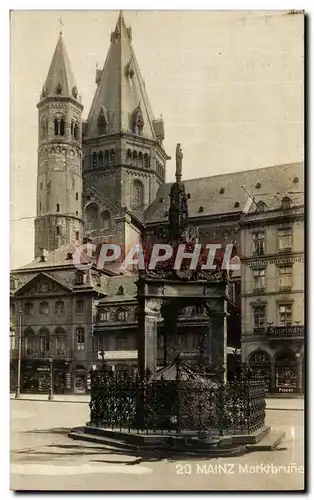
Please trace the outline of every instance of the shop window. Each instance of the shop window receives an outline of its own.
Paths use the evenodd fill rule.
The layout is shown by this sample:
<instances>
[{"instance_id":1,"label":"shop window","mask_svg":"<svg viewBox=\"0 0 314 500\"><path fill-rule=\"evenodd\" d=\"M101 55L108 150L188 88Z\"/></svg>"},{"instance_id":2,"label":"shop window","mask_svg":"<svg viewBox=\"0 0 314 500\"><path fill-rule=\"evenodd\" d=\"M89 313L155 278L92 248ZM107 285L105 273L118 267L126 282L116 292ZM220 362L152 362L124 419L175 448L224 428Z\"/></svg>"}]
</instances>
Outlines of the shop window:
<instances>
[{"instance_id":1,"label":"shop window","mask_svg":"<svg viewBox=\"0 0 314 500\"><path fill-rule=\"evenodd\" d=\"M296 392L298 387L297 368L297 363L295 353L290 351L286 351L278 354L275 360L275 386L276 392L283 393L287 393Z\"/></svg>"}]
</instances>

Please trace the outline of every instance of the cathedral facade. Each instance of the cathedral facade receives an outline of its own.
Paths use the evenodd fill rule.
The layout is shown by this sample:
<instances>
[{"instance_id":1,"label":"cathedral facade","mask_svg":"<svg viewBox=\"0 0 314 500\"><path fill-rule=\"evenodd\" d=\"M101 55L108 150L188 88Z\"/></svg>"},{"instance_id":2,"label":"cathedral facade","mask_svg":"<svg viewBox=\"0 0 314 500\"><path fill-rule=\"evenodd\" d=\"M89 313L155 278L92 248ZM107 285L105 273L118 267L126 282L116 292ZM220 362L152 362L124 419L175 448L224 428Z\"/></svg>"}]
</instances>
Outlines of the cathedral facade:
<instances>
[{"instance_id":1,"label":"cathedral facade","mask_svg":"<svg viewBox=\"0 0 314 500\"><path fill-rule=\"evenodd\" d=\"M166 183L166 162L170 159L163 146L165 135L163 119L154 117L132 45L132 33L120 13L115 29L111 34L109 50L102 69L96 68L96 90L86 121L82 119L83 105L61 32L38 104L38 145L37 212L35 223L35 258L33 262L11 272L10 287L11 309L11 386L16 385L19 335L23 339L20 347L22 372L21 391L46 391L49 383L48 360L52 362L54 391L82 393L89 390L89 372L93 365L105 362L116 368L137 365L136 271L106 266L101 270L95 264L85 271L78 270L72 259L76 248L87 242L120 244L123 257L131 246L144 240L152 243L158 240L158 231L168 223L170 183ZM250 226L242 224L249 191L254 201L263 197L260 193L267 193L267 210L283 211L283 199L288 192L302 192L293 179L302 179L303 169L302 164L280 166L285 173L274 191L274 180L278 166L184 181L189 207L189 229L200 243L233 244L239 261L241 254L241 235L245 229L247 239L253 238L255 223L261 228L268 224L265 217L252 218ZM203 328L208 327L205 311L188 308L180 319L178 334L182 351L188 357L193 355ZM235 270L231 279L228 310L228 345L240 349L241 335L241 273ZM245 360L269 342L266 334L253 335L254 327L245 319ZM163 354L162 325L159 326L158 357L162 366ZM295 194L289 194L293 206L303 206L303 201ZM252 292L258 302L266 289ZM251 309L249 298L242 299L242 304ZM249 210L254 214L258 209L255 201ZM289 217L286 207L281 214L283 219ZM275 357L276 346L269 351ZM292 289L284 292L290 296Z\"/></svg>"}]
</instances>

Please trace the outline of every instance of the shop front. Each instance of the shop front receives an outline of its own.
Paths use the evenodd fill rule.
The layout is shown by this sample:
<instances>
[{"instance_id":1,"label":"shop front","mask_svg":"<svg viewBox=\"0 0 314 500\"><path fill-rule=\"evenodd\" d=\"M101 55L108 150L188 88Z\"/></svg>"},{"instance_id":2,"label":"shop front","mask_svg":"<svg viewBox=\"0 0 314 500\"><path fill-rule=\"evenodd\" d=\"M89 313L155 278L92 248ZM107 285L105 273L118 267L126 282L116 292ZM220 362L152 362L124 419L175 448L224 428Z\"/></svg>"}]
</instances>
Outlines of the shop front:
<instances>
[{"instance_id":1,"label":"shop front","mask_svg":"<svg viewBox=\"0 0 314 500\"><path fill-rule=\"evenodd\" d=\"M271 360L270 356L267 352L262 350L259 350L252 353L249 358L249 364L254 374L254 375L263 377L265 381L265 392L271 392Z\"/></svg>"},{"instance_id":2,"label":"shop front","mask_svg":"<svg viewBox=\"0 0 314 500\"><path fill-rule=\"evenodd\" d=\"M48 393L50 385L50 369L51 371L49 359L41 361L37 360L32 362L22 362L21 379L21 392L30 393ZM58 394L63 394L71 391L66 391L66 379L68 368L66 362L52 361L52 368L53 393Z\"/></svg>"},{"instance_id":3,"label":"shop front","mask_svg":"<svg viewBox=\"0 0 314 500\"><path fill-rule=\"evenodd\" d=\"M73 374L73 390L74 394L83 394L87 393L89 387L90 390L90 382L88 379L88 375L86 368L82 365L78 365L74 367Z\"/></svg>"},{"instance_id":4,"label":"shop front","mask_svg":"<svg viewBox=\"0 0 314 500\"><path fill-rule=\"evenodd\" d=\"M292 351L285 351L277 354L275 358L275 381L273 391L280 394L284 394L303 393L303 383L304 379L303 374L303 364L300 360L296 353Z\"/></svg>"}]
</instances>

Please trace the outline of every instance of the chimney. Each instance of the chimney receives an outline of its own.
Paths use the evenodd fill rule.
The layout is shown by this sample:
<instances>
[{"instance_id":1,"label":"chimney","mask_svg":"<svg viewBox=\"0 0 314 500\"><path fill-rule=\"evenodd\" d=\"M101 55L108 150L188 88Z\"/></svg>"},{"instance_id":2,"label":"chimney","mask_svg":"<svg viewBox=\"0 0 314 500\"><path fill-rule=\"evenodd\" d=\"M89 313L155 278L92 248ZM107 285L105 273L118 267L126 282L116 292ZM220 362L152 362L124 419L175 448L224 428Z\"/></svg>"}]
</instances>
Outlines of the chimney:
<instances>
[{"instance_id":1,"label":"chimney","mask_svg":"<svg viewBox=\"0 0 314 500\"><path fill-rule=\"evenodd\" d=\"M41 251L40 256L40 262L46 262L47 260L47 255L48 253L46 249L42 248L39 250Z\"/></svg>"}]
</instances>

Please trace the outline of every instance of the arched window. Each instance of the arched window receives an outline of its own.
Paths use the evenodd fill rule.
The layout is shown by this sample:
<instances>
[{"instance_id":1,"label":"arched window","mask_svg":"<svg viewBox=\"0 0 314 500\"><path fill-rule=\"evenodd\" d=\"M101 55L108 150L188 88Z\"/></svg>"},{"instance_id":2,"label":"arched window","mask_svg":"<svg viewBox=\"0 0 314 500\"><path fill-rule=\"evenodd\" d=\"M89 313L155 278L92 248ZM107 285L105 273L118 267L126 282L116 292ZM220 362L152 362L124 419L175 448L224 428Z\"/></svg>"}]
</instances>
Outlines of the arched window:
<instances>
[{"instance_id":1,"label":"arched window","mask_svg":"<svg viewBox=\"0 0 314 500\"><path fill-rule=\"evenodd\" d=\"M57 236L60 236L62 232L62 229L60 225L57 225L56 228L56 232Z\"/></svg>"},{"instance_id":2,"label":"arched window","mask_svg":"<svg viewBox=\"0 0 314 500\"><path fill-rule=\"evenodd\" d=\"M42 315L48 315L49 313L49 306L47 302L41 302L39 306L39 313Z\"/></svg>"},{"instance_id":3,"label":"arched window","mask_svg":"<svg viewBox=\"0 0 314 500\"><path fill-rule=\"evenodd\" d=\"M74 139L77 140L78 140L79 136L79 128L77 123L75 123L74 126Z\"/></svg>"},{"instance_id":4,"label":"arched window","mask_svg":"<svg viewBox=\"0 0 314 500\"><path fill-rule=\"evenodd\" d=\"M258 212L265 212L266 208L267 210L267 206L263 201L259 201L258 203L257 201L256 207Z\"/></svg>"},{"instance_id":5,"label":"arched window","mask_svg":"<svg viewBox=\"0 0 314 500\"><path fill-rule=\"evenodd\" d=\"M249 365L254 375L259 377L263 377L265 381L265 387L266 391L269 391L271 387L271 362L270 355L265 351L259 349L250 354L249 359Z\"/></svg>"},{"instance_id":6,"label":"arched window","mask_svg":"<svg viewBox=\"0 0 314 500\"><path fill-rule=\"evenodd\" d=\"M99 208L97 204L96 203L92 203L87 206L85 211L86 217L86 229L88 230L92 230L99 229Z\"/></svg>"},{"instance_id":7,"label":"arched window","mask_svg":"<svg viewBox=\"0 0 314 500\"><path fill-rule=\"evenodd\" d=\"M139 181L137 180L133 182L132 204L132 209L135 210L142 210L143 208L143 184Z\"/></svg>"},{"instance_id":8,"label":"arched window","mask_svg":"<svg viewBox=\"0 0 314 500\"><path fill-rule=\"evenodd\" d=\"M110 229L111 225L111 219L110 212L108 211L103 211L101 215L102 221L102 225L103 229Z\"/></svg>"},{"instance_id":9,"label":"arched window","mask_svg":"<svg viewBox=\"0 0 314 500\"><path fill-rule=\"evenodd\" d=\"M57 301L55 304L55 314L63 314L65 309L65 305L63 301Z\"/></svg>"},{"instance_id":10,"label":"arched window","mask_svg":"<svg viewBox=\"0 0 314 500\"><path fill-rule=\"evenodd\" d=\"M124 290L123 286L120 285L118 289L117 295L124 295Z\"/></svg>"},{"instance_id":11,"label":"arched window","mask_svg":"<svg viewBox=\"0 0 314 500\"><path fill-rule=\"evenodd\" d=\"M99 317L100 321L109 321L110 319L110 312L108 310L104 310L100 312Z\"/></svg>"},{"instance_id":12,"label":"arched window","mask_svg":"<svg viewBox=\"0 0 314 500\"><path fill-rule=\"evenodd\" d=\"M95 151L92 155L92 167L95 168L97 167L97 154Z\"/></svg>"},{"instance_id":13,"label":"arched window","mask_svg":"<svg viewBox=\"0 0 314 500\"><path fill-rule=\"evenodd\" d=\"M79 240L79 231L76 231L75 234L75 239L78 240ZM78 211L76 214L78 215Z\"/></svg>"},{"instance_id":14,"label":"arched window","mask_svg":"<svg viewBox=\"0 0 314 500\"><path fill-rule=\"evenodd\" d=\"M74 135L74 121L72 118L71 123L71 137L75 136Z\"/></svg>"},{"instance_id":15,"label":"arched window","mask_svg":"<svg viewBox=\"0 0 314 500\"><path fill-rule=\"evenodd\" d=\"M84 284L84 276L82 272L78 271L77 273L76 271L75 277L75 281L74 281L76 285L80 285Z\"/></svg>"},{"instance_id":16,"label":"arched window","mask_svg":"<svg viewBox=\"0 0 314 500\"><path fill-rule=\"evenodd\" d=\"M60 206L58 202L56 205L56 212L59 212L60 210Z\"/></svg>"},{"instance_id":17,"label":"arched window","mask_svg":"<svg viewBox=\"0 0 314 500\"><path fill-rule=\"evenodd\" d=\"M62 93L62 88L60 84L58 84L56 89L56 93L59 95L63 94Z\"/></svg>"},{"instance_id":18,"label":"arched window","mask_svg":"<svg viewBox=\"0 0 314 500\"><path fill-rule=\"evenodd\" d=\"M59 122L57 118L55 118L54 121L54 133L55 135L59 135Z\"/></svg>"},{"instance_id":19,"label":"arched window","mask_svg":"<svg viewBox=\"0 0 314 500\"><path fill-rule=\"evenodd\" d=\"M45 116L42 120L41 127L42 138L43 140L47 138L48 132L48 123L46 118Z\"/></svg>"},{"instance_id":20,"label":"arched window","mask_svg":"<svg viewBox=\"0 0 314 500\"><path fill-rule=\"evenodd\" d=\"M60 121L60 135L63 136L65 135L65 123L64 118L61 118Z\"/></svg>"},{"instance_id":21,"label":"arched window","mask_svg":"<svg viewBox=\"0 0 314 500\"><path fill-rule=\"evenodd\" d=\"M79 198L79 195L77 191L76 193L76 198L77 202Z\"/></svg>"},{"instance_id":22,"label":"arched window","mask_svg":"<svg viewBox=\"0 0 314 500\"><path fill-rule=\"evenodd\" d=\"M144 167L147 168L149 167L149 159L148 154L145 153L144 156Z\"/></svg>"},{"instance_id":23,"label":"arched window","mask_svg":"<svg viewBox=\"0 0 314 500\"><path fill-rule=\"evenodd\" d=\"M117 312L117 320L120 321L125 321L127 318L127 313L125 309L118 309Z\"/></svg>"},{"instance_id":24,"label":"arched window","mask_svg":"<svg viewBox=\"0 0 314 500\"><path fill-rule=\"evenodd\" d=\"M140 152L138 156L138 162L139 166L143 166L143 154Z\"/></svg>"},{"instance_id":25,"label":"arched window","mask_svg":"<svg viewBox=\"0 0 314 500\"><path fill-rule=\"evenodd\" d=\"M291 201L289 197L284 197L282 200L282 209L285 210L290 209L291 207Z\"/></svg>"},{"instance_id":26,"label":"arched window","mask_svg":"<svg viewBox=\"0 0 314 500\"><path fill-rule=\"evenodd\" d=\"M98 127L98 131L99 135L101 135L106 134L106 133L108 130L108 125L104 110L102 108L98 117L97 125Z\"/></svg>"},{"instance_id":27,"label":"arched window","mask_svg":"<svg viewBox=\"0 0 314 500\"><path fill-rule=\"evenodd\" d=\"M101 167L103 166L103 153L101 150L98 154L98 166Z\"/></svg>"},{"instance_id":28,"label":"arched window","mask_svg":"<svg viewBox=\"0 0 314 500\"><path fill-rule=\"evenodd\" d=\"M106 167L109 163L109 153L107 149L104 154L104 164Z\"/></svg>"},{"instance_id":29,"label":"arched window","mask_svg":"<svg viewBox=\"0 0 314 500\"><path fill-rule=\"evenodd\" d=\"M135 151L133 151L133 165L135 165L136 167L137 163L137 152Z\"/></svg>"},{"instance_id":30,"label":"arched window","mask_svg":"<svg viewBox=\"0 0 314 500\"><path fill-rule=\"evenodd\" d=\"M132 153L130 149L128 149L127 152L127 163L130 164L132 163Z\"/></svg>"}]
</instances>

